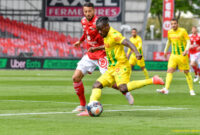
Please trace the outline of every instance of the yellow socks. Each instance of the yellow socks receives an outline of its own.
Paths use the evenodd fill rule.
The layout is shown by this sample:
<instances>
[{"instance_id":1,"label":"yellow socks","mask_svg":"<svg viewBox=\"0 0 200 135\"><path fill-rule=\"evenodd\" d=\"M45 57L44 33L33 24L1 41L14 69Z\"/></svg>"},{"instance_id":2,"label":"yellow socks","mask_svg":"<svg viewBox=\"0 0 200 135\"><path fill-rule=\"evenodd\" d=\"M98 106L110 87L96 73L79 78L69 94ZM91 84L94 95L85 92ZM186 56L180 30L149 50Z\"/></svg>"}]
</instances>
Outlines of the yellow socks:
<instances>
[{"instance_id":1,"label":"yellow socks","mask_svg":"<svg viewBox=\"0 0 200 135\"><path fill-rule=\"evenodd\" d=\"M153 82L152 78L150 79L136 81L132 81L127 84L128 91L131 91L137 88L138 88L142 87L146 85L153 84Z\"/></svg>"},{"instance_id":2,"label":"yellow socks","mask_svg":"<svg viewBox=\"0 0 200 135\"><path fill-rule=\"evenodd\" d=\"M173 76L173 74L171 73L167 73L166 79L166 83L165 88L168 90L170 86Z\"/></svg>"},{"instance_id":3,"label":"yellow socks","mask_svg":"<svg viewBox=\"0 0 200 135\"><path fill-rule=\"evenodd\" d=\"M188 85L190 90L193 90L193 82L192 77L190 73L186 74L185 74Z\"/></svg>"},{"instance_id":4,"label":"yellow socks","mask_svg":"<svg viewBox=\"0 0 200 135\"><path fill-rule=\"evenodd\" d=\"M90 102L95 101L99 101L99 100L101 96L101 89L97 88L93 88L95 89L92 89L92 93L90 97Z\"/></svg>"},{"instance_id":5,"label":"yellow socks","mask_svg":"<svg viewBox=\"0 0 200 135\"><path fill-rule=\"evenodd\" d=\"M145 79L149 79L149 77L148 72L146 68L144 68L143 73L144 71Z\"/></svg>"}]
</instances>

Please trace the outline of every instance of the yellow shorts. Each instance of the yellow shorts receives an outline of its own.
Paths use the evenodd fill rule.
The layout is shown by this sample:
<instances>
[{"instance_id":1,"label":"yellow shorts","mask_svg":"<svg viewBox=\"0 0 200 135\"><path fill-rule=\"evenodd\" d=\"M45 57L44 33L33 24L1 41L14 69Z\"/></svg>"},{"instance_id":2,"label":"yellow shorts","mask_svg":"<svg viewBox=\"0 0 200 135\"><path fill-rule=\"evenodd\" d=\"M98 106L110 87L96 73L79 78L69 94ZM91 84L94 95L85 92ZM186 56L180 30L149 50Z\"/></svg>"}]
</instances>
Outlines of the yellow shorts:
<instances>
[{"instance_id":1,"label":"yellow shorts","mask_svg":"<svg viewBox=\"0 0 200 135\"><path fill-rule=\"evenodd\" d=\"M174 55L172 54L169 59L168 64L168 68L172 68L176 69L178 65L178 69L181 70L189 70L190 68L189 63L189 59L187 54L186 56L180 55Z\"/></svg>"},{"instance_id":2,"label":"yellow shorts","mask_svg":"<svg viewBox=\"0 0 200 135\"><path fill-rule=\"evenodd\" d=\"M141 60L137 60L136 56L132 54L131 55L129 59L129 63L134 66L137 64L139 67L145 67L145 62L143 56Z\"/></svg>"},{"instance_id":3,"label":"yellow shorts","mask_svg":"<svg viewBox=\"0 0 200 135\"><path fill-rule=\"evenodd\" d=\"M129 63L127 62L126 64L122 64L119 66L113 67L109 67L107 71L96 80L99 81L103 86L104 87L112 87L112 85L116 83L117 85L118 86L122 84L128 84L126 83L130 82L131 71L131 67Z\"/></svg>"}]
</instances>

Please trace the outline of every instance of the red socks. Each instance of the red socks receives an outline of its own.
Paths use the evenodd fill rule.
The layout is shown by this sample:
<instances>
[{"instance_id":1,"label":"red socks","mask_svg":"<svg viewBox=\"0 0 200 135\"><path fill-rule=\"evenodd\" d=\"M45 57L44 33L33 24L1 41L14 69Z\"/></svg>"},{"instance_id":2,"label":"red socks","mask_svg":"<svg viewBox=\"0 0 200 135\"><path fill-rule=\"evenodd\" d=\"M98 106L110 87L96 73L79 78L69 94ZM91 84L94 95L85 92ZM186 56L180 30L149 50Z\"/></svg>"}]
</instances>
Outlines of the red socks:
<instances>
[{"instance_id":1,"label":"red socks","mask_svg":"<svg viewBox=\"0 0 200 135\"><path fill-rule=\"evenodd\" d=\"M198 70L199 70L196 66L192 66L193 70L194 68L195 75L198 75Z\"/></svg>"},{"instance_id":2,"label":"red socks","mask_svg":"<svg viewBox=\"0 0 200 135\"><path fill-rule=\"evenodd\" d=\"M86 102L84 92L84 87L82 81L78 82L75 82L73 83L75 91L78 96L80 101L80 105L83 106L87 105L86 104Z\"/></svg>"}]
</instances>

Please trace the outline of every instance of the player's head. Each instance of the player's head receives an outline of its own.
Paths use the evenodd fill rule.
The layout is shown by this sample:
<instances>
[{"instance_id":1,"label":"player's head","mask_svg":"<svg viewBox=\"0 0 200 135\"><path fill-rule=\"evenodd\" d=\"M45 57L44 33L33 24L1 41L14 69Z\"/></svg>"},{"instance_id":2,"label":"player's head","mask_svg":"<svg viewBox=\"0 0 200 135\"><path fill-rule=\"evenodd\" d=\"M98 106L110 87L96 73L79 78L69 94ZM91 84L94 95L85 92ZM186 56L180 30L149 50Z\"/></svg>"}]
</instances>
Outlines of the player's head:
<instances>
[{"instance_id":1,"label":"player's head","mask_svg":"<svg viewBox=\"0 0 200 135\"><path fill-rule=\"evenodd\" d=\"M95 11L93 3L89 2L86 2L83 6L83 11L84 15L88 21L92 20L93 16L94 18L95 12Z\"/></svg>"},{"instance_id":2,"label":"player's head","mask_svg":"<svg viewBox=\"0 0 200 135\"><path fill-rule=\"evenodd\" d=\"M198 31L196 26L193 26L192 29L192 34L197 34L198 32Z\"/></svg>"},{"instance_id":3,"label":"player's head","mask_svg":"<svg viewBox=\"0 0 200 135\"><path fill-rule=\"evenodd\" d=\"M177 30L178 28L178 20L176 18L172 18L174 19L171 19L171 26L173 30Z\"/></svg>"},{"instance_id":4,"label":"player's head","mask_svg":"<svg viewBox=\"0 0 200 135\"><path fill-rule=\"evenodd\" d=\"M136 37L137 35L137 29L136 28L132 28L132 31L131 32L133 37Z\"/></svg>"},{"instance_id":5,"label":"player's head","mask_svg":"<svg viewBox=\"0 0 200 135\"><path fill-rule=\"evenodd\" d=\"M96 26L99 32L102 37L106 37L108 33L110 28L109 24L109 20L108 17L104 16L100 17L99 17L96 23Z\"/></svg>"}]
</instances>

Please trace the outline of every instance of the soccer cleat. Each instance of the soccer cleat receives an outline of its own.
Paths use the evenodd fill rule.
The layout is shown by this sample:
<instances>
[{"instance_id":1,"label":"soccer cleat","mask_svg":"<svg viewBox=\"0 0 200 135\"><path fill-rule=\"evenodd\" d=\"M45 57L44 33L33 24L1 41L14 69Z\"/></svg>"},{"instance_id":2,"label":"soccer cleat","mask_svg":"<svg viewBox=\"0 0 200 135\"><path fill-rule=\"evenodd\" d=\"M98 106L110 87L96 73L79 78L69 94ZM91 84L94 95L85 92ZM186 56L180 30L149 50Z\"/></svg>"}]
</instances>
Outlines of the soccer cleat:
<instances>
[{"instance_id":1,"label":"soccer cleat","mask_svg":"<svg viewBox=\"0 0 200 135\"><path fill-rule=\"evenodd\" d=\"M197 75L196 74L193 81L196 82L199 80L199 76Z\"/></svg>"},{"instance_id":2,"label":"soccer cleat","mask_svg":"<svg viewBox=\"0 0 200 135\"><path fill-rule=\"evenodd\" d=\"M156 75L152 78L153 80L153 84L165 85L163 84L165 84L162 78L161 78L157 75Z\"/></svg>"},{"instance_id":3,"label":"soccer cleat","mask_svg":"<svg viewBox=\"0 0 200 135\"><path fill-rule=\"evenodd\" d=\"M125 96L131 106L132 105L134 104L134 99L130 92L127 92L125 95Z\"/></svg>"},{"instance_id":4,"label":"soccer cleat","mask_svg":"<svg viewBox=\"0 0 200 135\"><path fill-rule=\"evenodd\" d=\"M79 116L89 116L89 114L87 110L83 111L76 115Z\"/></svg>"},{"instance_id":5,"label":"soccer cleat","mask_svg":"<svg viewBox=\"0 0 200 135\"><path fill-rule=\"evenodd\" d=\"M78 106L73 110L71 111L75 113L76 112L80 112L85 111L86 107L84 106Z\"/></svg>"},{"instance_id":6,"label":"soccer cleat","mask_svg":"<svg viewBox=\"0 0 200 135\"><path fill-rule=\"evenodd\" d=\"M161 89L157 89L156 91L159 93L166 94L166 95L170 92L165 88Z\"/></svg>"},{"instance_id":7,"label":"soccer cleat","mask_svg":"<svg viewBox=\"0 0 200 135\"><path fill-rule=\"evenodd\" d=\"M190 95L192 96L196 95L194 91L195 90L190 90Z\"/></svg>"}]
</instances>

